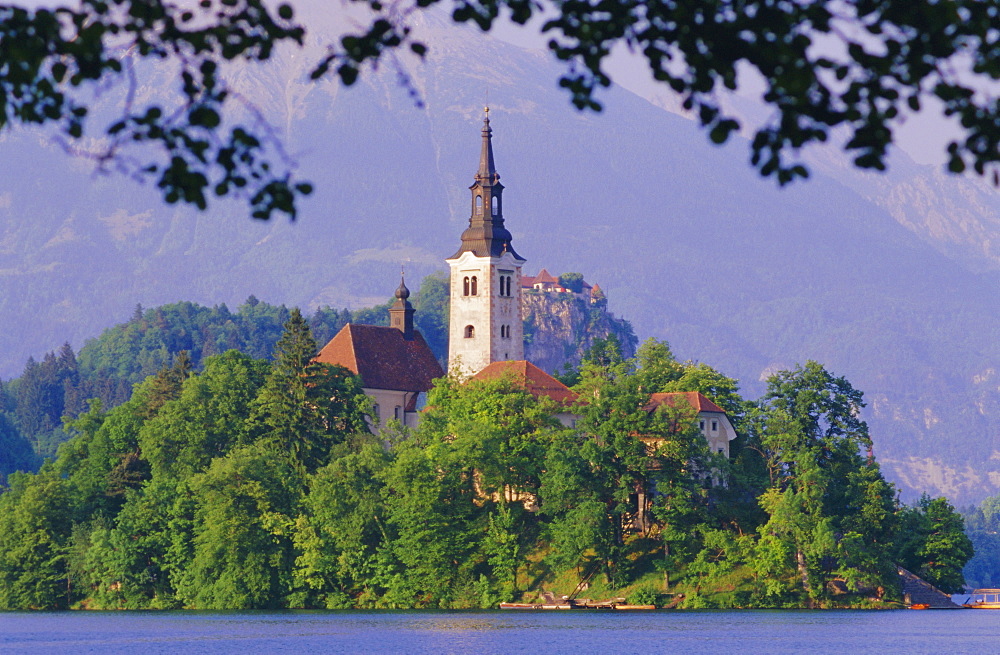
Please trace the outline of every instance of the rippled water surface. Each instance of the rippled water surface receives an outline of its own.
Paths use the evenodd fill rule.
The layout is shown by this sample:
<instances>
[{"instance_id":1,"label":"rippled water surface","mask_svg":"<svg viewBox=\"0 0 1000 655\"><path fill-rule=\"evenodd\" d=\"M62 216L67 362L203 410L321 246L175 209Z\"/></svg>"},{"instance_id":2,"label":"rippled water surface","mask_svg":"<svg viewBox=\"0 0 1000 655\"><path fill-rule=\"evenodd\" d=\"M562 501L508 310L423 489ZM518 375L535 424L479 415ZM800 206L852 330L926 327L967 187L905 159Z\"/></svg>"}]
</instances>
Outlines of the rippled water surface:
<instances>
[{"instance_id":1,"label":"rippled water surface","mask_svg":"<svg viewBox=\"0 0 1000 655\"><path fill-rule=\"evenodd\" d=\"M335 653L582 653L794 653L993 653L1000 650L1000 611L733 611L701 612L669 611L636 613L575 611L491 612L157 612L0 613L0 652L119 653L231 653L312 652Z\"/></svg>"}]
</instances>

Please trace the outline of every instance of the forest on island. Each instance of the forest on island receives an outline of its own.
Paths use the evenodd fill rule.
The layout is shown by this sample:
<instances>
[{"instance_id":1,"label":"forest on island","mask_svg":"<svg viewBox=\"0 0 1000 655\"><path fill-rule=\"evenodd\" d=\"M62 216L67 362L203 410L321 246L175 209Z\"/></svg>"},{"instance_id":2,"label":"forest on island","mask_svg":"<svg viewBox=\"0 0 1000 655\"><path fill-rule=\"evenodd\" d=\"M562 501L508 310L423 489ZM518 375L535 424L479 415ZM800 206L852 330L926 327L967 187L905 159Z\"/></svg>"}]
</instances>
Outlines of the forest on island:
<instances>
[{"instance_id":1,"label":"forest on island","mask_svg":"<svg viewBox=\"0 0 1000 655\"><path fill-rule=\"evenodd\" d=\"M586 581L588 597L623 596L635 602L666 603L670 594L685 594L681 607L786 607L891 606L898 598L896 566L901 565L948 591L961 590L963 565L973 552L960 515L942 497L904 506L870 454L871 438L859 414L863 394L813 361L774 376L761 400L744 401L735 381L704 364L677 361L666 342L646 341L634 358L623 358L614 338L597 342L579 368L565 376L579 395L576 426L567 428L554 417L566 409L536 398L508 379L465 383L443 377L432 390L419 429L396 427L377 437L368 432L369 402L348 370L311 361L318 348L307 317L290 310L271 360L233 350L203 355L197 368L185 353L138 383L127 401L108 410L98 399L63 428L71 437L37 473L12 473L0 501L0 608L490 608L503 601L533 598L542 589L569 594ZM664 406L648 411L649 393L698 390L726 410L740 433L729 460L708 452L692 411ZM635 492L652 491L648 518L638 521Z\"/></svg>"}]
</instances>

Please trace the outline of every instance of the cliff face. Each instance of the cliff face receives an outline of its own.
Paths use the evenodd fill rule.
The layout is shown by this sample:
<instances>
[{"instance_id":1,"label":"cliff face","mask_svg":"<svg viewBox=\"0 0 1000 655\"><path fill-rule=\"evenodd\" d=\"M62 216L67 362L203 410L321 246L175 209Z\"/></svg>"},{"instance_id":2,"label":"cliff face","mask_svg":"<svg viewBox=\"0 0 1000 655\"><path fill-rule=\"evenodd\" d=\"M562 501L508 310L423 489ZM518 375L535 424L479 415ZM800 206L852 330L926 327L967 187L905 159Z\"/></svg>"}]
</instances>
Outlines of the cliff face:
<instances>
[{"instance_id":1,"label":"cliff face","mask_svg":"<svg viewBox=\"0 0 1000 655\"><path fill-rule=\"evenodd\" d=\"M595 303L574 294L538 291L524 291L522 298L526 359L550 373L558 372L568 363L573 366L579 365L583 355L597 339L614 335L619 339L625 357L633 357L638 341L628 320L617 318L607 310L606 299Z\"/></svg>"}]
</instances>

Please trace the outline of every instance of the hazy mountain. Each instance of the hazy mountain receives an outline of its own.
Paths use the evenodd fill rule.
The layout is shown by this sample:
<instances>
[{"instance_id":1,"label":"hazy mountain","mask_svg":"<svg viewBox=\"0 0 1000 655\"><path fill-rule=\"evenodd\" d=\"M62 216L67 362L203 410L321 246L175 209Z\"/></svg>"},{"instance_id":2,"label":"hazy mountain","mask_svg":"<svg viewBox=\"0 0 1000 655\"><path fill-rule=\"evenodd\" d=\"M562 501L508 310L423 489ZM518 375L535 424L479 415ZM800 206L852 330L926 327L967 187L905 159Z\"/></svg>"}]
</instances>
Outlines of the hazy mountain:
<instances>
[{"instance_id":1,"label":"hazy mountain","mask_svg":"<svg viewBox=\"0 0 1000 655\"><path fill-rule=\"evenodd\" d=\"M749 169L744 141L715 149L689 120L622 89L609 90L603 114L577 114L554 83L559 71L544 52L531 52L431 19L422 28L433 49L426 66L405 60L369 74L353 89L304 81L323 44L281 53L265 70L231 70L228 80L268 118L316 190L296 223L251 221L240 203L225 203L203 214L163 205L153 190L121 177L93 176L86 160L70 158L40 134L24 131L0 139L0 158L6 172L0 188L0 376L17 376L28 354L38 356L67 340L76 346L143 306L186 299L204 304L238 303L251 294L274 303L357 307L384 301L396 287L401 262L415 278L444 267L468 218L468 191L478 158L481 109L489 99L498 169L506 186L505 214L528 273L580 271L607 291L614 313L632 321L639 337L667 338L679 356L702 360L741 380L748 397L758 396L767 372L815 358L865 391L878 455L890 476L909 490L946 493L962 503L995 492L1000 484L1000 315L998 307L1000 208L995 192L975 181L953 180L928 167L902 162L887 176L863 175L820 153L814 180L780 191ZM147 70L139 94L159 94L163 75ZM335 19L309 16L313 31L334 34ZM398 81L404 71L425 105L419 110Z\"/></svg>"}]
</instances>

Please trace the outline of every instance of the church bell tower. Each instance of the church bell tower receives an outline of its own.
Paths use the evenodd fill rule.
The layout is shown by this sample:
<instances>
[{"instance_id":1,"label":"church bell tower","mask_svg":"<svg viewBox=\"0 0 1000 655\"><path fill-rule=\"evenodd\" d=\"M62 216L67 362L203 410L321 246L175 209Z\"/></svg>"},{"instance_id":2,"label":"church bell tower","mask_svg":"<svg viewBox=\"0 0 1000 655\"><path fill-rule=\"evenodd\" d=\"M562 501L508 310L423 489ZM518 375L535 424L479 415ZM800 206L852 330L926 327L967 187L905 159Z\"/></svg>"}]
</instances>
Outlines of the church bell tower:
<instances>
[{"instance_id":1,"label":"church bell tower","mask_svg":"<svg viewBox=\"0 0 1000 655\"><path fill-rule=\"evenodd\" d=\"M446 260L450 267L450 311L449 368L466 376L473 375L493 361L524 360L520 276L524 261L511 246L511 234L504 226L502 195L504 188L496 171L492 145L492 133L487 106L482 129L482 144L478 171L470 188L471 200L469 226L463 233L458 251Z\"/></svg>"}]
</instances>

